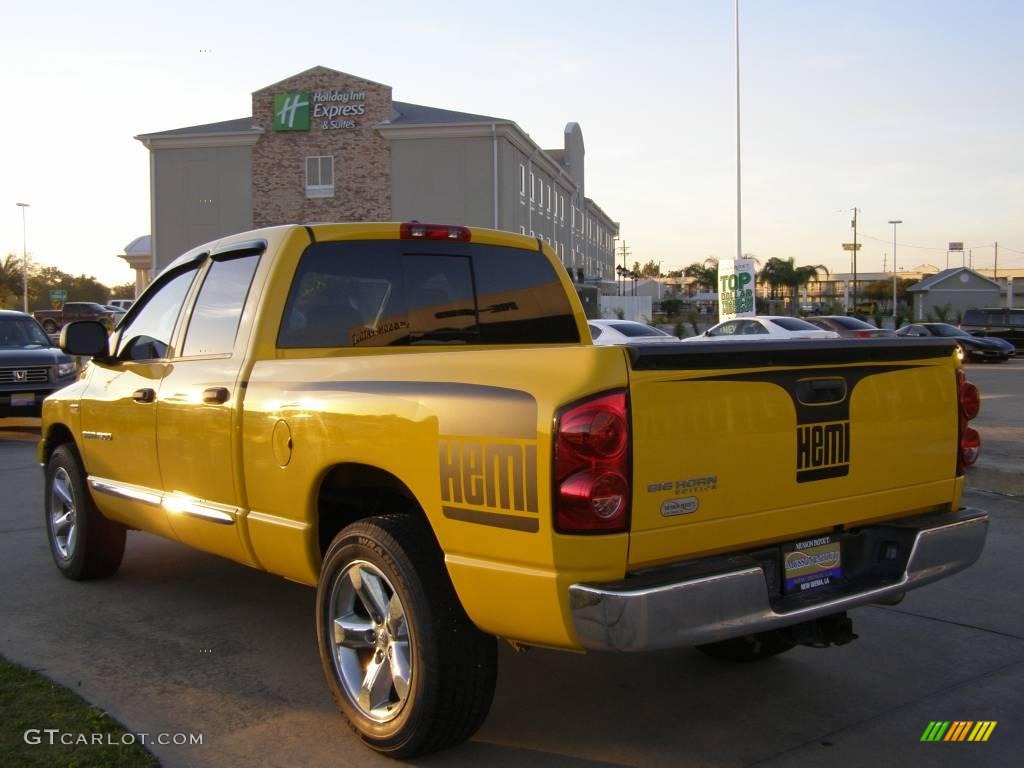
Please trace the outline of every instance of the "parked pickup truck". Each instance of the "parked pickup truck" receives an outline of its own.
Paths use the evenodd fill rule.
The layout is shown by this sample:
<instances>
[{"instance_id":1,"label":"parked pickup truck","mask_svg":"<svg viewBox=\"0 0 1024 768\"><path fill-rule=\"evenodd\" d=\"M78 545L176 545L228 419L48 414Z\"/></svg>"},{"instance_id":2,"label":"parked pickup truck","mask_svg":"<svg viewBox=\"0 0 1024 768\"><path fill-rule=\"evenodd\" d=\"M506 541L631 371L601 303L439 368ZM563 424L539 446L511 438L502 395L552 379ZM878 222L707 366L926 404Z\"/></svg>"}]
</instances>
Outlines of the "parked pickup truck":
<instances>
[{"instance_id":1,"label":"parked pickup truck","mask_svg":"<svg viewBox=\"0 0 1024 768\"><path fill-rule=\"evenodd\" d=\"M45 468L45 515L50 548L59 571L75 580L107 576L119 569L128 528L146 531L315 587L318 645L329 690L365 744L385 754L404 757L450 746L471 737L488 713L496 680L496 641L578 651L634 652L697 645L724 659L758 659L804 644L843 644L854 638L848 608L898 600L905 592L962 570L981 556L988 515L960 505L965 466L977 457L978 391L966 382L950 342L941 340L821 340L594 346L570 278L544 242L516 234L451 226L394 223L285 226L245 233L198 247L175 261L151 284L110 337L98 322L72 323L62 333L64 350L93 357L83 378L45 401L39 459Z\"/></svg>"},{"instance_id":2,"label":"parked pickup truck","mask_svg":"<svg viewBox=\"0 0 1024 768\"><path fill-rule=\"evenodd\" d=\"M65 302L61 309L49 310L36 310L31 314L43 327L47 334L55 334L65 325L73 321L92 320L101 322L109 328L113 327L115 316L115 312L96 302Z\"/></svg>"}]
</instances>

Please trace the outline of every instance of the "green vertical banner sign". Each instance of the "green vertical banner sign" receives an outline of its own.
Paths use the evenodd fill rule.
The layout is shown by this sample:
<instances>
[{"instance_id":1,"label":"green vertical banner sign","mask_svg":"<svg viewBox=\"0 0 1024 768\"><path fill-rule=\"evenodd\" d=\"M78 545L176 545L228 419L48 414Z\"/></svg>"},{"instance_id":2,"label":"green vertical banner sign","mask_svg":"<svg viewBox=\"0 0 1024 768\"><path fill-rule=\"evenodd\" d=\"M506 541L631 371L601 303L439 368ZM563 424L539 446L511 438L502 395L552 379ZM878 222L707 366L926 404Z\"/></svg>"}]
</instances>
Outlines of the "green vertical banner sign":
<instances>
[{"instance_id":1,"label":"green vertical banner sign","mask_svg":"<svg viewBox=\"0 0 1024 768\"><path fill-rule=\"evenodd\" d=\"M752 316L756 314L755 303L755 268L753 259L721 259L719 263L719 322L737 317Z\"/></svg>"}]
</instances>

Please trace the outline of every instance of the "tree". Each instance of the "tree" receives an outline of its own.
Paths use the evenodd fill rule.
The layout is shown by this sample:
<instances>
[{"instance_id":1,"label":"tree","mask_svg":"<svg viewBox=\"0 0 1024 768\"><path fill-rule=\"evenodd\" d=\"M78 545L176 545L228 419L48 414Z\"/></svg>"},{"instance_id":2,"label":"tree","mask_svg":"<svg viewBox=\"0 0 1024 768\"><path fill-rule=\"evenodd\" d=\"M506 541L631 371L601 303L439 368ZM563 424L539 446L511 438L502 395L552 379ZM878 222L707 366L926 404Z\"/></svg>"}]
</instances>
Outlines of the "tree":
<instances>
[{"instance_id":1,"label":"tree","mask_svg":"<svg viewBox=\"0 0 1024 768\"><path fill-rule=\"evenodd\" d=\"M697 286L705 289L709 292L716 292L718 287L718 259L714 257L708 257L701 263L693 263L684 268L683 276L692 278Z\"/></svg>"},{"instance_id":2,"label":"tree","mask_svg":"<svg viewBox=\"0 0 1024 768\"><path fill-rule=\"evenodd\" d=\"M0 263L0 307L7 308L20 308L20 299L23 289L22 283L23 277L23 264L21 258L13 253L8 253Z\"/></svg>"},{"instance_id":3,"label":"tree","mask_svg":"<svg viewBox=\"0 0 1024 768\"><path fill-rule=\"evenodd\" d=\"M641 276L647 278L655 278L660 277L660 264L653 260L651 260L646 263L638 270Z\"/></svg>"},{"instance_id":4,"label":"tree","mask_svg":"<svg viewBox=\"0 0 1024 768\"><path fill-rule=\"evenodd\" d=\"M136 295L136 290L135 283L131 282L126 283L114 286L110 289L110 298L121 299L134 299Z\"/></svg>"},{"instance_id":5,"label":"tree","mask_svg":"<svg viewBox=\"0 0 1024 768\"><path fill-rule=\"evenodd\" d=\"M758 274L758 278L761 283L769 287L769 295L771 299L776 299L780 291L785 299L787 291L790 304L790 311L795 314L797 291L813 280L819 280L819 273L823 271L828 276L829 270L822 265L809 265L796 267L793 258L783 259L776 257L770 257Z\"/></svg>"}]
</instances>

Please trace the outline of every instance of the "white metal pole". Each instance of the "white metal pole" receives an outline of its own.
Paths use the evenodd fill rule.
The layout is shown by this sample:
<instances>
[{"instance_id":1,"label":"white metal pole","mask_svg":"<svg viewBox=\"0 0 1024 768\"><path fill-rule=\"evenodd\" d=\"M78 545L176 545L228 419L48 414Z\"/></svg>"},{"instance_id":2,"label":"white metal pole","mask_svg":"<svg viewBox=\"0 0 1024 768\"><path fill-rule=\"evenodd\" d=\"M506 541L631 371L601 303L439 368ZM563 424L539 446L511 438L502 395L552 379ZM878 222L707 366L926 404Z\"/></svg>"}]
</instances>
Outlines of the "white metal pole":
<instances>
[{"instance_id":1,"label":"white metal pole","mask_svg":"<svg viewBox=\"0 0 1024 768\"><path fill-rule=\"evenodd\" d=\"M894 329L896 324L897 308L897 286L896 263L896 225L903 223L902 220L890 220L889 223L893 225L893 261L892 265L893 271L893 311Z\"/></svg>"},{"instance_id":2,"label":"white metal pole","mask_svg":"<svg viewBox=\"0 0 1024 768\"><path fill-rule=\"evenodd\" d=\"M742 247L741 163L740 100L740 47L739 0L735 0L735 43L736 65L736 170L737 176L736 180L737 188L737 247L736 258L740 260L743 256Z\"/></svg>"},{"instance_id":3,"label":"white metal pole","mask_svg":"<svg viewBox=\"0 0 1024 768\"><path fill-rule=\"evenodd\" d=\"M26 236L26 219L25 210L31 204L19 202L15 204L22 209L23 217L23 310L27 315L28 311L28 287L27 283L28 279L27 237Z\"/></svg>"}]
</instances>

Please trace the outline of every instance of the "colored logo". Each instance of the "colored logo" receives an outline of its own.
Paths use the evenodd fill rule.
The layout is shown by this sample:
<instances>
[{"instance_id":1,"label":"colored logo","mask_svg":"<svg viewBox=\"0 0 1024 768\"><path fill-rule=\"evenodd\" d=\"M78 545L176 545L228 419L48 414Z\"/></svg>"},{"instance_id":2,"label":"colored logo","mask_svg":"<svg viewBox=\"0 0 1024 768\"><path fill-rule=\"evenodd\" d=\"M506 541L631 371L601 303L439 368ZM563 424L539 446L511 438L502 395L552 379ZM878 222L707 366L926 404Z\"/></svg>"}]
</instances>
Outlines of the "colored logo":
<instances>
[{"instance_id":1,"label":"colored logo","mask_svg":"<svg viewBox=\"0 0 1024 768\"><path fill-rule=\"evenodd\" d=\"M998 721L931 721L926 728L920 739L923 742L961 742L965 741L976 742L988 741Z\"/></svg>"},{"instance_id":2,"label":"colored logo","mask_svg":"<svg viewBox=\"0 0 1024 768\"><path fill-rule=\"evenodd\" d=\"M308 92L298 92L294 93L274 94L274 110L273 131L308 131L310 127L310 100Z\"/></svg>"}]
</instances>

